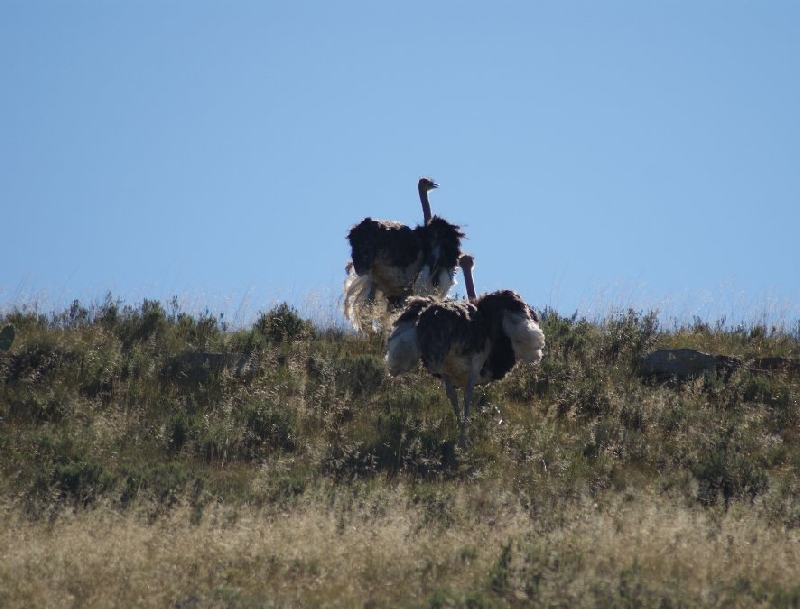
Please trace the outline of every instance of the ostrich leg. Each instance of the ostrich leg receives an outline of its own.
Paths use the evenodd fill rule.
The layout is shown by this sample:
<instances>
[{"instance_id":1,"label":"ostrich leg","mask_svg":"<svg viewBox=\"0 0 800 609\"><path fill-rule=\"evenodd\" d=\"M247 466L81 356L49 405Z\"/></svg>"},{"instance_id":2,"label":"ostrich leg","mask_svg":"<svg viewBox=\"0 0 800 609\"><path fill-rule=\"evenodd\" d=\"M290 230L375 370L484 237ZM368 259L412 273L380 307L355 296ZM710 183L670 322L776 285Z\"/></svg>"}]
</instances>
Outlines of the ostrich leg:
<instances>
[{"instance_id":1,"label":"ostrich leg","mask_svg":"<svg viewBox=\"0 0 800 609\"><path fill-rule=\"evenodd\" d=\"M473 364L472 369L469 374L469 378L467 379L467 383L464 387L464 417L461 421L461 438L460 442L461 446L465 446L467 442L467 424L469 421L469 408L472 403L472 397L475 387L475 381L478 377L478 373L477 360Z\"/></svg>"},{"instance_id":2,"label":"ostrich leg","mask_svg":"<svg viewBox=\"0 0 800 609\"><path fill-rule=\"evenodd\" d=\"M444 380L446 394L451 403L453 407L457 422L461 425L462 418L459 406L457 394L455 387L452 384L447 377L443 377L443 382Z\"/></svg>"}]
</instances>

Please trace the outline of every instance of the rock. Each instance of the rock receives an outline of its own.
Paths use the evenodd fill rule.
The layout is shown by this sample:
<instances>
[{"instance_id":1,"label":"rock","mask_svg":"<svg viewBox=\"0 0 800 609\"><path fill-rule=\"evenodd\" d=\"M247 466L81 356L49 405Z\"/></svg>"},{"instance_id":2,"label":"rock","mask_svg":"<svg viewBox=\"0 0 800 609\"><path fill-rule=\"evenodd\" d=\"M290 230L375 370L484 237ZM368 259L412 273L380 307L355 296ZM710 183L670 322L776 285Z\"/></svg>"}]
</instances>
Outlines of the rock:
<instances>
[{"instance_id":1,"label":"rock","mask_svg":"<svg viewBox=\"0 0 800 609\"><path fill-rule=\"evenodd\" d=\"M639 375L663 382L674 379L681 381L702 376L708 373L717 373L721 372L728 375L743 365L742 361L737 358L721 355L714 355L691 349L665 349L650 353L639 360Z\"/></svg>"},{"instance_id":2,"label":"rock","mask_svg":"<svg viewBox=\"0 0 800 609\"><path fill-rule=\"evenodd\" d=\"M751 370L760 371L779 371L783 370L795 373L800 372L800 360L791 358L781 357L767 357L763 358L758 358L748 365Z\"/></svg>"}]
</instances>

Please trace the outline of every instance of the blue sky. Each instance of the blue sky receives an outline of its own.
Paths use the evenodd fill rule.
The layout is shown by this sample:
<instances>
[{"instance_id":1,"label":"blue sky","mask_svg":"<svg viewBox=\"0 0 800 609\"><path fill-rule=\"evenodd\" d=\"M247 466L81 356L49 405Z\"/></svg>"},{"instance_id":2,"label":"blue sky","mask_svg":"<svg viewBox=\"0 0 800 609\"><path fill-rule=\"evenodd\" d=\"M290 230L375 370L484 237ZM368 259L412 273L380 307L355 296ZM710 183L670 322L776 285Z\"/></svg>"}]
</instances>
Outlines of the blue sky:
<instances>
[{"instance_id":1,"label":"blue sky","mask_svg":"<svg viewBox=\"0 0 800 609\"><path fill-rule=\"evenodd\" d=\"M658 309L666 319L785 322L794 327L800 316L800 3L792 1L546 2L330 2L74 1L8 0L0 4L0 310L33 302L48 310L73 301L101 302L108 292L131 305L151 297L167 302L174 296L190 311L207 309L242 323L283 300L316 317L336 320L348 250L347 229L366 215L416 224L422 219L415 183L425 173L441 184L431 195L432 211L465 226L479 292L513 287L534 306L594 317L615 308Z\"/></svg>"}]
</instances>

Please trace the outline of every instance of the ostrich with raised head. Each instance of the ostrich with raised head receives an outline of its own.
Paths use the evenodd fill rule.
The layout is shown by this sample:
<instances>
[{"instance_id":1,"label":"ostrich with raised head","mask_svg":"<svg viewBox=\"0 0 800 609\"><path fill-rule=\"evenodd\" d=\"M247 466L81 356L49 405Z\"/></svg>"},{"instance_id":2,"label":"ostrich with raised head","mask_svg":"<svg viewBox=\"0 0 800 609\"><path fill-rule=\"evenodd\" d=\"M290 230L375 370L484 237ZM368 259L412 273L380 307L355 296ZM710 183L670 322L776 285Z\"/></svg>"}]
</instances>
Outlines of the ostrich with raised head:
<instances>
[{"instance_id":1,"label":"ostrich with raised head","mask_svg":"<svg viewBox=\"0 0 800 609\"><path fill-rule=\"evenodd\" d=\"M347 277L344 283L344 313L357 330L371 330L373 321L384 322L389 311L399 308L410 295L429 295L442 299L453 285L464 234L458 226L431 214L428 192L438 186L431 178L421 177L418 183L418 191L423 210L424 222L413 229L399 222L366 218L351 228L347 236L351 249L351 260L347 266Z\"/></svg>"},{"instance_id":2,"label":"ostrich with raised head","mask_svg":"<svg viewBox=\"0 0 800 609\"><path fill-rule=\"evenodd\" d=\"M476 296L472 272L474 261L472 256L464 253L459 262L463 272L469 301L437 301L431 298L416 297L411 299L395 322L387 346L387 363L391 376L400 375L414 368L420 358L429 373L443 381L447 396L452 405L461 430L460 443L465 444L469 411L475 386L501 379L519 362L539 363L546 342L536 312L513 290L502 290ZM456 388L463 388L463 413L459 406Z\"/></svg>"}]
</instances>

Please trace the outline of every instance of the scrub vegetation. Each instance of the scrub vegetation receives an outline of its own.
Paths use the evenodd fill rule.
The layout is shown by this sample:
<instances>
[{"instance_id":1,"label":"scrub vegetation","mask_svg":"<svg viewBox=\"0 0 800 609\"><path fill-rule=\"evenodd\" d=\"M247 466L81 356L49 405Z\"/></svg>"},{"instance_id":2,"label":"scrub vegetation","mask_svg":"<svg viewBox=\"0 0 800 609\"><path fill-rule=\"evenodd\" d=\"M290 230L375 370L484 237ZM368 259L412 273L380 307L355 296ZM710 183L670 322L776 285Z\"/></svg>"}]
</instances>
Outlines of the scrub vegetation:
<instances>
[{"instance_id":1,"label":"scrub vegetation","mask_svg":"<svg viewBox=\"0 0 800 609\"><path fill-rule=\"evenodd\" d=\"M800 607L800 375L792 364L763 370L749 362L799 360L800 329L693 324L664 330L653 313L617 310L598 322L542 311L547 346L540 366L516 368L505 380L476 390L467 448L458 447L458 426L440 383L422 370L395 380L386 373L383 338L318 327L284 303L260 315L251 328L230 329L219 315L183 313L175 302L126 305L109 297L103 303L44 314L27 305L0 315L0 514L0 606L131 607L511 607L532 605L574 607ZM642 355L664 348L690 348L739 358L745 366L678 381L643 378L638 364Z\"/></svg>"}]
</instances>

